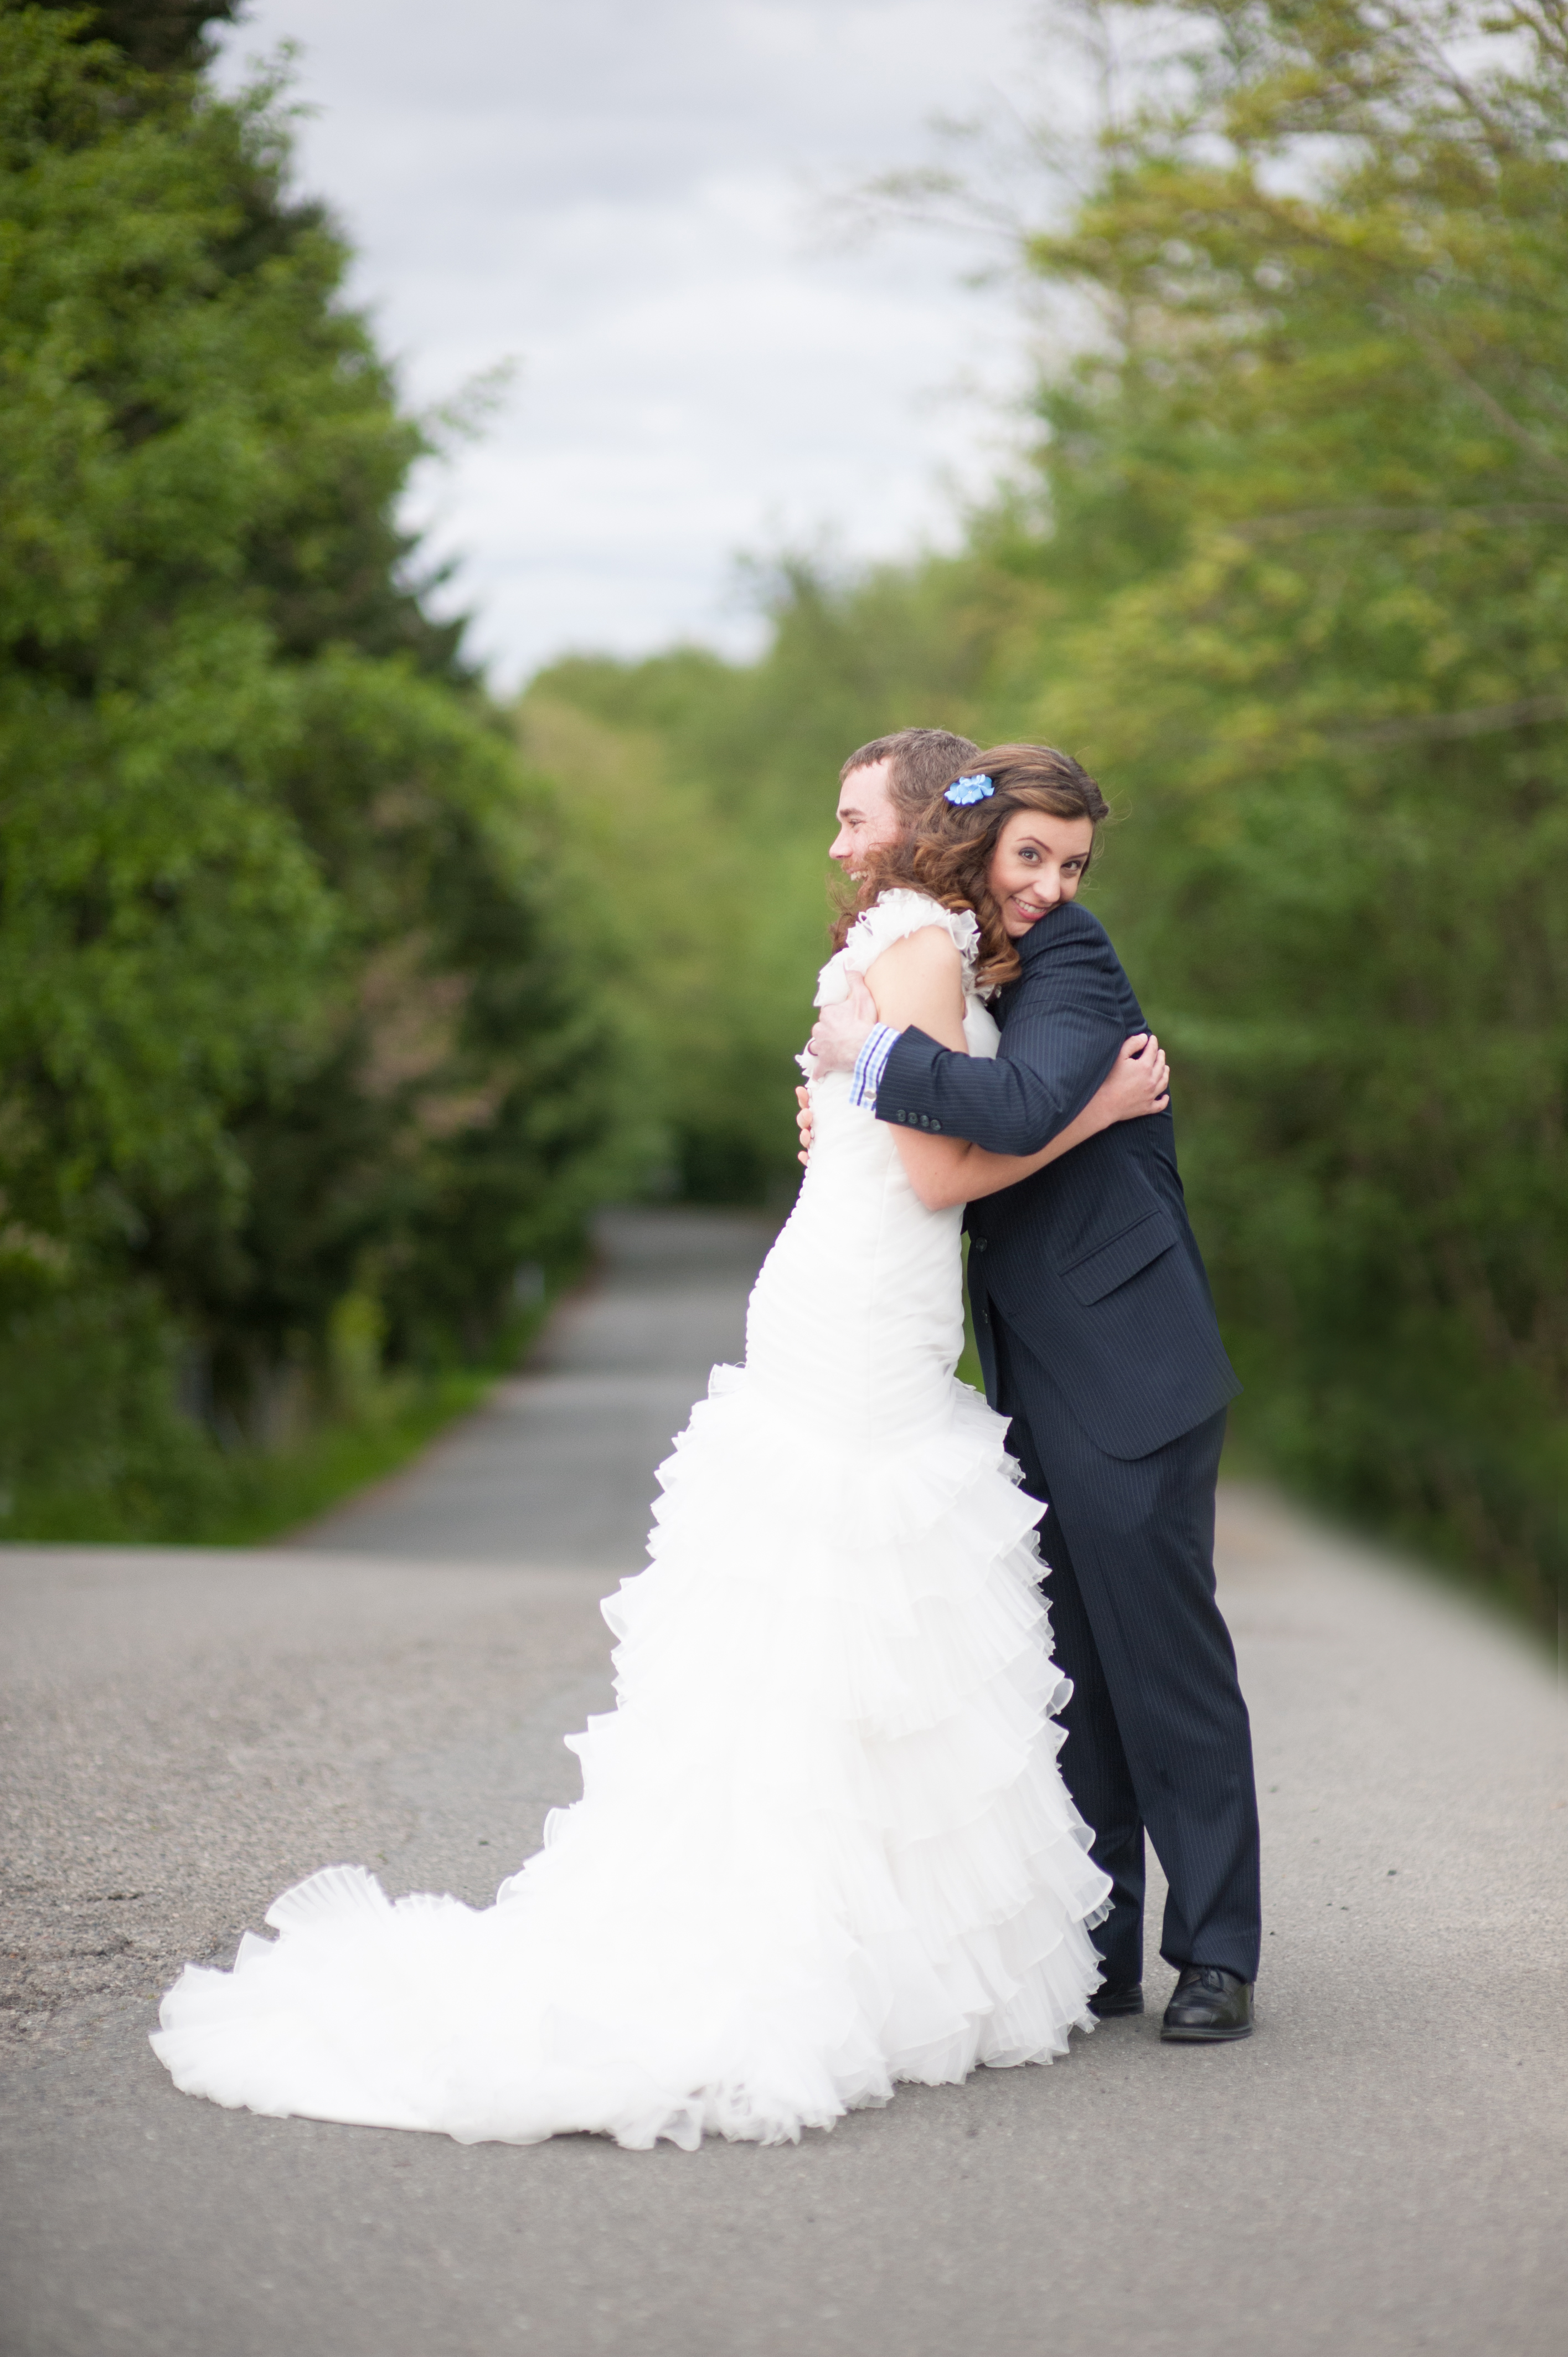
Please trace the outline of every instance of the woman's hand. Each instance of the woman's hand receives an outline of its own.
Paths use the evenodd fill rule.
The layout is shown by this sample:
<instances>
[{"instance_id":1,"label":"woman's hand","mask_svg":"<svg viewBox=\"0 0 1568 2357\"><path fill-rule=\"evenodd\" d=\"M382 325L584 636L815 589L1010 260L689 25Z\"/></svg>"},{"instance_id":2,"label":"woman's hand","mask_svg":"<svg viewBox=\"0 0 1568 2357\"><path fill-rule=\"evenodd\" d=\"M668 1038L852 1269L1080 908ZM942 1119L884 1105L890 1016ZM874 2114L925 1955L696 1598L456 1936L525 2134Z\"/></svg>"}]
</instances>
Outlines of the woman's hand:
<instances>
[{"instance_id":1,"label":"woman's hand","mask_svg":"<svg viewBox=\"0 0 1568 2357\"><path fill-rule=\"evenodd\" d=\"M1135 1034L1126 1039L1109 1074L1079 1119L1086 1124L1082 1135L1090 1135L1122 1121L1147 1116L1164 1111L1169 1103L1169 1066L1155 1034Z\"/></svg>"}]
</instances>

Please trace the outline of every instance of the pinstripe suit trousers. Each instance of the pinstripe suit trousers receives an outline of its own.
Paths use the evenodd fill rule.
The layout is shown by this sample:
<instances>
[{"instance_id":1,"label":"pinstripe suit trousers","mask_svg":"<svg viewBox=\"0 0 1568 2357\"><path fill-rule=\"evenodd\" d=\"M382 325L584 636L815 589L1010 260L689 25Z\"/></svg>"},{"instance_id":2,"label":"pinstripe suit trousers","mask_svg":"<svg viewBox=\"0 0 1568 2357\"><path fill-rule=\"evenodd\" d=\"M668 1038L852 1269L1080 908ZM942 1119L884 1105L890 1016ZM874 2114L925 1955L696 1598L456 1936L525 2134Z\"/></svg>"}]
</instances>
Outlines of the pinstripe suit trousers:
<instances>
[{"instance_id":1,"label":"pinstripe suit trousers","mask_svg":"<svg viewBox=\"0 0 1568 2357\"><path fill-rule=\"evenodd\" d=\"M1093 1857L1113 1881L1112 1913L1095 1934L1111 1986L1142 1980L1145 1828L1168 1879L1161 1952L1167 1964L1219 1966L1254 1980L1260 1952L1259 1830L1250 1728L1229 1632L1216 1602L1213 1555L1215 1484L1225 1423L1224 1410L1146 1456L1123 1460L1098 1449L1075 1419L1061 1387L991 1304L1000 1412L1012 1417L1010 1447L1023 1467L1026 1490L1050 1508L1040 1527L1057 1659L1074 1684L1060 1765L1068 1787L1095 1835Z\"/></svg>"}]
</instances>

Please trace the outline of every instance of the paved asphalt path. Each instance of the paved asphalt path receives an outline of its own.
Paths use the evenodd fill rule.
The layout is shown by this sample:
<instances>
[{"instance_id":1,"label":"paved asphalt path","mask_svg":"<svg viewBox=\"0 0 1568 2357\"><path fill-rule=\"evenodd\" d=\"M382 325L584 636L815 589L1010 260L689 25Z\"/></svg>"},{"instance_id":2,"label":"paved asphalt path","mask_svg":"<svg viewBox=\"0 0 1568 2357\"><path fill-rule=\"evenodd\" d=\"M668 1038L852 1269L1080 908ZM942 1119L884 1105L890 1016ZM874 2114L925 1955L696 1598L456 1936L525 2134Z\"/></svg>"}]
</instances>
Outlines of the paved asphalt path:
<instances>
[{"instance_id":1,"label":"paved asphalt path","mask_svg":"<svg viewBox=\"0 0 1568 2357\"><path fill-rule=\"evenodd\" d=\"M257 1551L4 1549L5 1900L13 2040L4 2093L5 2357L1087 2357L1550 2353L1568 2348L1567 1709L1549 1671L1506 1631L1444 1591L1242 1491L1224 1504L1221 1577L1258 1733L1270 1927L1256 2039L1228 2050L1162 2049L1155 2018L1103 2027L1050 2072L982 2072L961 2089L914 2090L795 2147L628 2154L588 2137L521 2149L232 2114L177 2095L145 2047L156 1992L188 1955L225 1960L278 1889L330 1858L366 1858L395 1889L436 1886L479 1901L536 1841L543 1811L575 1789L561 1735L607 1695L599 1597L638 1562L652 1468L714 1357L738 1356L743 1290L765 1238L746 1222L666 1212L612 1222L608 1281L560 1318L546 1354L417 1468L285 1547ZM1152 1998L1170 1978L1150 1952Z\"/></svg>"}]
</instances>

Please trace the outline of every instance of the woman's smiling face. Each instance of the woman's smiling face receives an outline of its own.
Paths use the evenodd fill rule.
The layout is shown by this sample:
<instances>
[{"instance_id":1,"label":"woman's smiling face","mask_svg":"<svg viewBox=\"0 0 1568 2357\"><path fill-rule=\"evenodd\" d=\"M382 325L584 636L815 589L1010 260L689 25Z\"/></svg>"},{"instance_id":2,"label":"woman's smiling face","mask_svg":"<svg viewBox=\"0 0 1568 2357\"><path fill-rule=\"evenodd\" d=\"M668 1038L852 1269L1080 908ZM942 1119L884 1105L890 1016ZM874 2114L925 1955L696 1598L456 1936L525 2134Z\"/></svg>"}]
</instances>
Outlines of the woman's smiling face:
<instances>
[{"instance_id":1,"label":"woman's smiling face","mask_svg":"<svg viewBox=\"0 0 1568 2357\"><path fill-rule=\"evenodd\" d=\"M1041 811L1017 811L1005 822L995 845L987 878L989 889L1000 909L1004 929L1011 940L1019 940L1057 906L1074 898L1093 850L1094 826L1089 818L1060 818Z\"/></svg>"}]
</instances>

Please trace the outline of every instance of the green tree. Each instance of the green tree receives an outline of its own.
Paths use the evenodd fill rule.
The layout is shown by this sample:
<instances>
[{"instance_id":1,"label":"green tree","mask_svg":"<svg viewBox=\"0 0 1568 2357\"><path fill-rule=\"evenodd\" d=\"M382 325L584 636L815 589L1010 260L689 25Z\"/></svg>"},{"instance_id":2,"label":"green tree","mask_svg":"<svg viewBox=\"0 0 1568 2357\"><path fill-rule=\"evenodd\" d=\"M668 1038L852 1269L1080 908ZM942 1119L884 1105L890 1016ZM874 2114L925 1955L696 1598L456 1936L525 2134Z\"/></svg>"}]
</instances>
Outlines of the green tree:
<instances>
[{"instance_id":1,"label":"green tree","mask_svg":"<svg viewBox=\"0 0 1568 2357\"><path fill-rule=\"evenodd\" d=\"M262 1429L280 1392L322 1368L344 1298L364 1299L392 1355L428 1360L478 1346L497 1325L515 1264L570 1252L585 1207L623 1166L617 1044L595 1002L588 955L552 876L553 802L460 663L458 626L427 619L395 509L423 435L404 415L363 322L340 301L345 249L318 210L289 199L287 141L267 91L228 107L187 70L150 73L69 11L0 9L0 1300L9 1366L56 1372L0 1383L0 1469L13 1488L131 1495L156 1523L155 1461L193 1469L204 1444L173 1409L170 1372L182 1356L228 1429Z\"/></svg>"},{"instance_id":2,"label":"green tree","mask_svg":"<svg viewBox=\"0 0 1568 2357\"><path fill-rule=\"evenodd\" d=\"M158 74L199 68L209 60L209 25L233 22L240 12L240 0L42 0L42 5L70 17L77 38L112 42L133 64Z\"/></svg>"},{"instance_id":3,"label":"green tree","mask_svg":"<svg viewBox=\"0 0 1568 2357\"><path fill-rule=\"evenodd\" d=\"M1369 0L1208 0L1181 11L1193 37L1162 84L1105 135L1099 181L1066 231L1030 242L1031 267L1095 295L1104 331L1096 350L1044 390L1044 525L1025 560L1061 592L1060 622L1033 716L1106 774L1126 815L1103 881L1108 913L1177 1052L1189 1172L1228 1320L1253 1388L1245 1417L1276 1460L1352 1507L1465 1555L1542 1613L1568 1570L1568 22L1556 0L1496 14Z\"/></svg>"}]
</instances>

